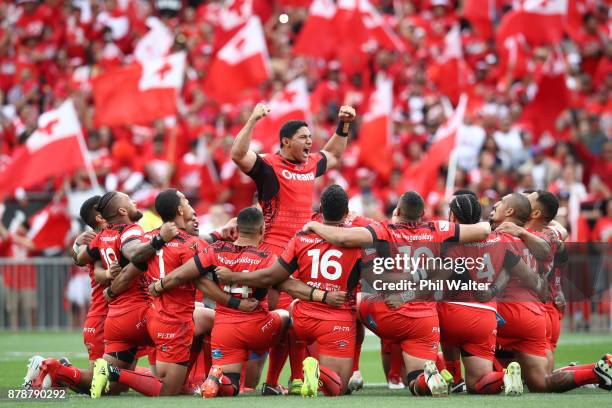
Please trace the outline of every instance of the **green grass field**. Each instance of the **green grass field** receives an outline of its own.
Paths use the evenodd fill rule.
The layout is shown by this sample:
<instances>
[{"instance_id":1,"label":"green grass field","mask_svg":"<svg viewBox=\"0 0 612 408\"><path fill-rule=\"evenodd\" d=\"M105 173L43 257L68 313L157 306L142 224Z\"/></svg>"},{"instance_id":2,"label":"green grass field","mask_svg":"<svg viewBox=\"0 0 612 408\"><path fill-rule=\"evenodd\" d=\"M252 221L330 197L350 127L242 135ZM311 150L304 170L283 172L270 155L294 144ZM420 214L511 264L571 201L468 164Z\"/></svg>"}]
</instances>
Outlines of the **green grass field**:
<instances>
[{"instance_id":1,"label":"green grass field","mask_svg":"<svg viewBox=\"0 0 612 408\"><path fill-rule=\"evenodd\" d=\"M179 408L202 404L208 407L229 406L233 408L304 407L314 404L319 407L375 407L407 405L411 407L432 406L447 406L457 408L469 408L485 406L526 408L535 407L579 407L599 408L612 407L612 394L599 389L581 389L560 395L545 395L527 394L515 399L495 396L454 395L444 400L410 397L408 390L390 391L383 385L384 377L380 362L379 341L375 336L367 336L364 343L360 367L366 383L366 389L351 396L332 398L319 397L316 402L296 397L262 397L258 395L244 395L232 400L228 399L203 400L189 396L154 399L148 399L132 392L128 395L92 401L88 397L72 394L66 402L37 402L34 407L81 406L96 406L108 408L132 406L146 404L146 408L166 407ZM5 398L7 388L17 388L21 385L29 355L36 354L52 357L67 356L75 366L86 367L87 359L80 333L51 333L47 332L25 333L4 333L0 334L0 395ZM612 335L598 335L573 334L562 336L557 351L556 366L562 366L574 361L585 363L593 362L612 349ZM17 402L0 399L0 406L29 406L32 402ZM281 381L287 381L288 371L281 376Z\"/></svg>"}]
</instances>

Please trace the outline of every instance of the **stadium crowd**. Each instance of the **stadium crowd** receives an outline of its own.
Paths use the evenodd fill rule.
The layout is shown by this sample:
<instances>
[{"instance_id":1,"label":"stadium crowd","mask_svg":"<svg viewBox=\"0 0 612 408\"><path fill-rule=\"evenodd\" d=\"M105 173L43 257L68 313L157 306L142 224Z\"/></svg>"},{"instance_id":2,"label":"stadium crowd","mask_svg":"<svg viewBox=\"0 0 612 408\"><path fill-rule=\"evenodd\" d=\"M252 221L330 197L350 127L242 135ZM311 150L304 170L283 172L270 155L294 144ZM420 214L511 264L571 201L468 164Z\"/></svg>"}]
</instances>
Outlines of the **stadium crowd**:
<instances>
[{"instance_id":1,"label":"stadium crowd","mask_svg":"<svg viewBox=\"0 0 612 408\"><path fill-rule=\"evenodd\" d=\"M611 241L609 172L612 158L610 93L612 84L609 14L604 2L572 2L573 18L561 43L538 47L515 38L513 56L503 58L492 34L466 16L466 5L448 1L371 1L406 51L400 53L369 42L357 56L338 55L327 60L293 55L295 41L307 19L310 1L44 1L21 1L2 4L2 154L9 158L39 128L38 115L71 98L78 112L98 183L109 193L94 196L87 171L15 192L15 202L24 203L33 191L47 191L56 203L77 191L88 197L79 209L80 220L94 230L69 241L75 263L88 267L94 297L82 332L90 359L90 369L79 369L65 360L31 357L24 387L69 386L94 398L131 389L152 397L193 391L189 379L199 355L205 355L208 377L198 379L198 394L208 397L237 395L247 384L255 386L258 366L270 350L268 375L262 391L264 395L294 394L315 397L320 389L328 396L364 386L358 367L364 325L382 338L383 350L396 370L394 385L418 395L448 396L453 384L479 394L521 395L524 380L531 392L562 392L588 384L612 388L612 356L608 354L593 363L552 371L564 305L558 273L568 229L574 240ZM509 246L492 248L494 268L469 272L471 280L494 282L487 300L457 298L455 304L435 304L412 289L382 298L357 295L362 252L360 245L404 245L408 236L409 248L424 241L469 243L478 241L477 249L501 240ZM147 31L153 14L174 34L173 49L188 51L186 80L178 98L178 116L136 126L95 127L91 79L132 60L136 43ZM272 72L271 79L240 94L240 104L220 104L202 90L223 33L224 10L241 16L245 9L262 18ZM263 102L299 75L306 77L310 94L310 123L289 120L280 130L280 153L263 155L250 137L257 122L270 113ZM436 169L435 182L419 194L406 188L405 174L428 166L428 151L459 100L459 94L468 94L465 118L457 130L458 164L452 190L461 190L451 201L446 195L447 168ZM364 163L359 130L370 112L378 76L392 78L392 131L387 145L389 173ZM453 51L461 78L450 91L439 65ZM4 247L36 246L1 229ZM215 311L194 304L197 288L216 301ZM292 373L289 391L279 384L279 375L289 355ZM502 1L494 4L494 26L513 5ZM152 370L136 369L137 358L149 353ZM450 49L450 35L459 29L460 51ZM454 319L443 318L460 314L475 325L473 330ZM502 293L520 298L496 304ZM445 355L437 354L440 341Z\"/></svg>"},{"instance_id":2,"label":"stadium crowd","mask_svg":"<svg viewBox=\"0 0 612 408\"><path fill-rule=\"evenodd\" d=\"M509 192L532 188L549 188L562 198L562 217L569 216L568 202L583 208L581 240L609 240L610 215L605 202L610 197L612 148L609 139L612 132L610 59L612 51L608 10L603 1L576 1L582 24L568 32L560 46L563 55L568 102L550 129L520 114L537 93L539 72L554 46L532 47L524 43L522 69L512 69L510 76L500 65L493 34L480 32L462 15L462 4L451 0L413 1L373 0L375 6L397 34L407 50L402 56L380 47L369 49L363 70L356 72L336 59L326 60L294 56L291 47L307 15L308 1L254 1L254 12L263 17L273 77L243 96L241 104L219 105L201 90L212 57L218 49L220 1L23 1L1 4L2 25L0 29L1 163L6 163L11 154L36 129L38 115L69 97L75 101L98 179L107 190L124 190L148 207L154 194L147 191L174 185L194 200L198 214L226 212L231 215L252 202L254 185L237 171L229 158L230 143L256 102L265 100L299 74L305 74L311 94L312 127L315 147L320 147L332 129L337 107L348 102L363 114L377 73L385 72L394 79L393 133L390 139L393 168L389 180L360 163L358 143L350 143L339 170L319 184L318 192L331 180L347 188L352 199L351 208L376 219L389 215L402 191L402 174L424 155L438 127L445 122L444 96L430 67L444 51L444 37L456 23L461 27L461 45L470 101L464 131L466 135L455 184L478 192L486 205ZM90 77L132 60L134 45L147 32L146 17L157 15L176 37L175 48L188 51L187 78L181 94L176 122L160 120L147 126L94 127ZM442 171L437 185L426 198L429 216L440 216L445 176ZM61 192L64 180L56 179L29 191ZM508 0L495 2L495 25L512 6ZM79 173L69 181L74 190L88 187L87 175ZM239 10L248 2L234 1L225 6ZM281 11L288 14L288 23L282 25L277 17ZM177 138L172 157L167 153L171 138ZM359 125L350 137L359 139Z\"/></svg>"}]
</instances>

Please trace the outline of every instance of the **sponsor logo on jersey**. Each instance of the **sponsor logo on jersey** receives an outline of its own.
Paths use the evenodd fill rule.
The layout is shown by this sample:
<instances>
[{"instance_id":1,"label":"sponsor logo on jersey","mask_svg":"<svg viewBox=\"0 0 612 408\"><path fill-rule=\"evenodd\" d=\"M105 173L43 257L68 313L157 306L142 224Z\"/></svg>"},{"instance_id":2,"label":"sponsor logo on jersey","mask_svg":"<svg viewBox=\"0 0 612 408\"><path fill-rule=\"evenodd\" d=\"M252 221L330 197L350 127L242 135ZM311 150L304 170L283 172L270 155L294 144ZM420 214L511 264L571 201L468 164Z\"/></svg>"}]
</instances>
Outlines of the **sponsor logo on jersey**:
<instances>
[{"instance_id":1,"label":"sponsor logo on jersey","mask_svg":"<svg viewBox=\"0 0 612 408\"><path fill-rule=\"evenodd\" d=\"M439 230L443 232L445 231L449 231L449 222L447 221L439 221L438 220Z\"/></svg>"},{"instance_id":2,"label":"sponsor logo on jersey","mask_svg":"<svg viewBox=\"0 0 612 408\"><path fill-rule=\"evenodd\" d=\"M223 355L220 349L213 349L211 353L213 359L219 359L223 357Z\"/></svg>"},{"instance_id":3,"label":"sponsor logo on jersey","mask_svg":"<svg viewBox=\"0 0 612 408\"><path fill-rule=\"evenodd\" d=\"M315 179L314 174L313 172L306 173L304 174L294 173L286 169L283 169L281 173L284 178L289 180L304 181L311 181Z\"/></svg>"}]
</instances>

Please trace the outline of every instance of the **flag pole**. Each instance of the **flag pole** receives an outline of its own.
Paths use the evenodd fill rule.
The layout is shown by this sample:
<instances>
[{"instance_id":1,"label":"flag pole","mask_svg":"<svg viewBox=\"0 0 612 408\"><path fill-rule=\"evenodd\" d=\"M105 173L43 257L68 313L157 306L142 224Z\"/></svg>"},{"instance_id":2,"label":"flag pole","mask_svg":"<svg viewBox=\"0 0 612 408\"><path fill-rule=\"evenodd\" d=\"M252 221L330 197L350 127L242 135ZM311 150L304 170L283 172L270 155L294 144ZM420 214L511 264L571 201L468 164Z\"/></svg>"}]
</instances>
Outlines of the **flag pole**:
<instances>
[{"instance_id":1,"label":"flag pole","mask_svg":"<svg viewBox=\"0 0 612 408\"><path fill-rule=\"evenodd\" d=\"M454 191L455 180L456 176L457 164L458 160L457 159L457 150L456 148L451 151L449 161L447 175L445 190L445 200L449 201Z\"/></svg>"},{"instance_id":2,"label":"flag pole","mask_svg":"<svg viewBox=\"0 0 612 408\"><path fill-rule=\"evenodd\" d=\"M96 190L100 189L91 161L91 158L85 142L83 133L81 128L78 133L77 138L80 150L84 160L86 170L88 174L92 188ZM70 100L73 105L75 104Z\"/></svg>"}]
</instances>

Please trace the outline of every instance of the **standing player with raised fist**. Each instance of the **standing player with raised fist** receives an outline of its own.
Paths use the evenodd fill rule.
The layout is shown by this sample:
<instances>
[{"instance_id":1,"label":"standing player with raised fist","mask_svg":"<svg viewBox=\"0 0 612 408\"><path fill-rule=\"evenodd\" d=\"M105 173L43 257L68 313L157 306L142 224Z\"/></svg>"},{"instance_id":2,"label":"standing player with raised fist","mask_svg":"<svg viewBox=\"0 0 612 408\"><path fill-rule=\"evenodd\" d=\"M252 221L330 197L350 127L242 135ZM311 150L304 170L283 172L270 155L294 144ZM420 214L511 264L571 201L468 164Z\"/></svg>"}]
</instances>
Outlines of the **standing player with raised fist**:
<instances>
[{"instance_id":1,"label":"standing player with raised fist","mask_svg":"<svg viewBox=\"0 0 612 408\"><path fill-rule=\"evenodd\" d=\"M265 233L262 244L265 249L280 256L293 235L303 227L310 219L315 179L323 175L328 170L338 165L347 145L350 127L356 116L355 110L349 106L343 106L339 109L337 130L319 153L311 153L312 137L306 121L290 120L282 126L280 132L280 151L274 154L259 155L250 149L251 136L256 123L271 111L265 104L257 104L245 125L236 138L231 150L231 158L241 170L253 179L257 187L258 200L263 212L265 221ZM290 393L299 394L301 390L302 369L301 365L306 349L289 339L270 352L270 360L267 378L262 390L264 395L276 395L282 393L278 380L288 354L291 358L291 375L292 383ZM269 295L270 309L281 308L287 310L292 299L284 293L278 300Z\"/></svg>"}]
</instances>

